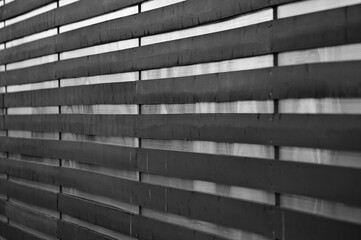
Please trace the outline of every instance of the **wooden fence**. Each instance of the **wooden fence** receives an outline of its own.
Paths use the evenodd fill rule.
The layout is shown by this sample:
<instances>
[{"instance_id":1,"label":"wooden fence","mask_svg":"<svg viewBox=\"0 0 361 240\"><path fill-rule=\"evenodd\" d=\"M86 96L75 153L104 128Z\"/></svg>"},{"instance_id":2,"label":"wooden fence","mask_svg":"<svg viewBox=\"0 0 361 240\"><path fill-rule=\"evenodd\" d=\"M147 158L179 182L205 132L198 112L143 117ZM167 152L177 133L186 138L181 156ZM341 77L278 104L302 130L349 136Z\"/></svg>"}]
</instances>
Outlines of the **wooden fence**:
<instances>
[{"instance_id":1,"label":"wooden fence","mask_svg":"<svg viewBox=\"0 0 361 240\"><path fill-rule=\"evenodd\" d=\"M103 240L107 239L176 240L240 239L317 240L361 239L361 1L299 0L150 0L8 0L0 1L0 150L0 239L12 240L53 239Z\"/></svg>"}]
</instances>

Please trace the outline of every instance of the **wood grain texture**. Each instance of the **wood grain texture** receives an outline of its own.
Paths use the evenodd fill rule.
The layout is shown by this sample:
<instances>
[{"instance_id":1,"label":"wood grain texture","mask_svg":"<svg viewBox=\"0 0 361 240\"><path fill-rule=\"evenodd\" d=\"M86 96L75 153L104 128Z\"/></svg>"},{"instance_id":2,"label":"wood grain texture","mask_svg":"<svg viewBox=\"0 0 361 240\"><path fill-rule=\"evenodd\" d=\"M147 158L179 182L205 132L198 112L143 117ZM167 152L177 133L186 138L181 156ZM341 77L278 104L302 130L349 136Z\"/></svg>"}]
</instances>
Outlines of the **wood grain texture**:
<instances>
[{"instance_id":1,"label":"wood grain texture","mask_svg":"<svg viewBox=\"0 0 361 240\"><path fill-rule=\"evenodd\" d=\"M17 47L15 51L11 50L7 50L0 52L0 63L8 63L55 53L66 51L117 41L147 36L171 31L175 31L206 24L269 7L291 2L295 2L295 0L277 0L269 1L265 0L254 2L250 0L223 0L222 2L215 0L189 0L187 1L135 15L109 21L99 24L79 29L76 31L61 34ZM87 42L82 40L87 38Z\"/></svg>"},{"instance_id":2,"label":"wood grain texture","mask_svg":"<svg viewBox=\"0 0 361 240\"><path fill-rule=\"evenodd\" d=\"M348 203L352 205L361 205L361 187L357 184L360 180L360 170L351 168L313 164L298 162L279 161L275 162L269 159L252 158L216 155L159 150L126 148L81 142L82 143L73 142L45 140L13 139L0 138L4 145L0 146L0 150L16 153L45 157L60 158L74 160L78 162L89 163L104 167L113 167L124 170L140 171L146 173L184 179L200 180L224 184L259 189L271 192L278 192ZM0 165L4 172L18 174L21 168L28 166L36 172L32 180L55 184L60 183L55 180L52 180L58 170L57 167L37 165L15 161L4 161L4 163ZM79 148L85 146L82 150L89 153L83 155ZM46 173L41 175L41 171L48 173L48 178ZM128 161L133 162L128 165ZM27 176L21 174L19 176Z\"/></svg>"},{"instance_id":3,"label":"wood grain texture","mask_svg":"<svg viewBox=\"0 0 361 240\"><path fill-rule=\"evenodd\" d=\"M68 114L58 115L52 114L54 115L10 115L4 116L5 125L8 129L44 132L65 132L89 135L108 136L135 136L135 122L136 116L132 115L108 115ZM0 127L1 125L1 119L0 121Z\"/></svg>"},{"instance_id":4,"label":"wood grain texture","mask_svg":"<svg viewBox=\"0 0 361 240\"><path fill-rule=\"evenodd\" d=\"M188 0L142 13L144 0L81 0L15 23L11 19L51 3L55 7L54 0L17 0L0 7L0 48L7 48L0 51L0 111L0 153L0 237L8 240L59 239L115 240L120 237L143 240L215 240L252 238L288 240L361 239L361 170L357 162L361 148L361 116L356 105L361 97L361 62L356 50L361 46L361 4L349 1L338 8L295 16L277 19L280 8L301 0ZM203 109L213 112L239 102L242 107L255 103L268 111L245 113L203 113ZM120 11L127 16L71 30L74 23L103 15L101 21L109 15L113 16ZM312 114L305 114L301 108L326 107L332 103L332 111L317 110ZM52 29L47 37L22 44L36 34ZM44 139L56 135L56 140Z\"/></svg>"},{"instance_id":5,"label":"wood grain texture","mask_svg":"<svg viewBox=\"0 0 361 240\"><path fill-rule=\"evenodd\" d=\"M360 150L361 143L360 132L360 115L313 114L309 115L305 114L202 114L140 115L91 115L83 114L39 115L7 115L0 119L0 127L4 130L20 130L40 132L64 132L89 135L110 136L120 136L144 138L148 139L208 141L225 142L232 142L267 145L288 146L306 147L352 151Z\"/></svg>"},{"instance_id":6,"label":"wood grain texture","mask_svg":"<svg viewBox=\"0 0 361 240\"><path fill-rule=\"evenodd\" d=\"M58 225L58 237L61 239L76 239L97 240L115 240L115 239L105 235L96 232L96 231L79 226L65 221L59 220Z\"/></svg>"},{"instance_id":7,"label":"wood grain texture","mask_svg":"<svg viewBox=\"0 0 361 240\"><path fill-rule=\"evenodd\" d=\"M61 185L66 187L73 188L92 194L110 198L127 203L133 204L136 200L136 196L138 189L139 182L93 172L63 167L52 166L41 164L32 163L24 161L12 160L3 159L0 164L0 168L2 172L4 171L13 177L24 178L28 180L55 185Z\"/></svg>"},{"instance_id":8,"label":"wood grain texture","mask_svg":"<svg viewBox=\"0 0 361 240\"><path fill-rule=\"evenodd\" d=\"M360 116L356 115L332 115L322 114L318 115L288 114L194 114L174 114L170 115L145 115L138 117L137 124L137 132L136 136L149 139L162 139L166 140L170 139L204 141L229 142L234 142L267 145L308 147L355 151L360 150L361 143L360 132Z\"/></svg>"},{"instance_id":9,"label":"wood grain texture","mask_svg":"<svg viewBox=\"0 0 361 240\"><path fill-rule=\"evenodd\" d=\"M153 185L149 184L120 179L109 176L79 170L56 167L58 171L48 178L47 182L53 182L64 186L71 187L90 193L109 197L155 210L178 215L189 218L201 220L226 226L245 230L270 237L280 237L285 230L283 223L285 216L292 219L294 213L290 213L286 210L270 205L239 200L202 193ZM43 169L35 169L37 164L25 163L19 168L10 167L10 163L7 163L8 166L7 171L11 176L30 178L29 180L43 181L39 176L45 173L49 174L50 165ZM74 216L93 222L99 219L111 216L100 210L98 211L92 206L94 216L89 211L84 212L80 209L68 211ZM334 232L339 233L346 229L350 229L350 237L355 238L358 231L357 225L344 222L343 224L335 226ZM305 218L312 218L315 226L326 224L327 225L332 224L333 220L323 218L306 214L301 214L300 219ZM128 232L127 217L125 217L123 224L124 228L119 225L112 225L113 223L107 220L100 223L112 228L120 228ZM65 197L61 197L61 207L65 210L78 205L68 202L74 200ZM303 228L300 225L289 225L289 234L293 234ZM329 233L324 229L320 228L317 234L321 237L328 236ZM91 205L91 203L81 203L78 207ZM298 221L296 216L293 221ZM115 215L118 214L111 209ZM275 175L279 175L276 170ZM10 162L6 160L1 162ZM121 215L126 216L122 212Z\"/></svg>"},{"instance_id":10,"label":"wood grain texture","mask_svg":"<svg viewBox=\"0 0 361 240\"><path fill-rule=\"evenodd\" d=\"M41 207L52 210L57 210L57 194L53 192L48 191L38 188L29 187L21 184L6 180L0 179L0 183L2 194L6 195L10 197L29 204L36 206Z\"/></svg>"},{"instance_id":11,"label":"wood grain texture","mask_svg":"<svg viewBox=\"0 0 361 240\"><path fill-rule=\"evenodd\" d=\"M226 102L250 100L260 100L258 101L281 99L322 98L356 98L361 96L360 84L361 66L361 61L352 61L348 62L322 63L281 67L276 67L253 70L201 75L197 76L143 81L102 84L80 86L0 94L0 107L34 107L64 105L122 104L181 104L203 102Z\"/></svg>"},{"instance_id":12,"label":"wood grain texture","mask_svg":"<svg viewBox=\"0 0 361 240\"><path fill-rule=\"evenodd\" d=\"M163 222L140 216L135 215L132 219L132 223L133 229L132 236L140 240L146 240L154 238L158 240L166 240L170 239L179 240L187 239L192 240L192 239L207 240L223 240L227 239L218 236L214 236L208 233L201 232L196 230L190 229L184 227Z\"/></svg>"},{"instance_id":13,"label":"wood grain texture","mask_svg":"<svg viewBox=\"0 0 361 240\"><path fill-rule=\"evenodd\" d=\"M7 107L32 106L37 107L55 105L83 105L106 104L131 104L136 102L135 100L136 82L124 82L122 83L114 83L104 84L88 85L40 90L33 91L17 92L0 95L0 107L4 100Z\"/></svg>"},{"instance_id":14,"label":"wood grain texture","mask_svg":"<svg viewBox=\"0 0 361 240\"><path fill-rule=\"evenodd\" d=\"M204 233L168 223L164 222L161 222L141 216L125 212L119 209L117 209L83 199L68 195L60 194L59 197L59 208L63 213L87 222L93 224L130 236L136 237L138 239L143 240L151 238L159 239L194 239L217 240L222 238L217 237Z\"/></svg>"},{"instance_id":15,"label":"wood grain texture","mask_svg":"<svg viewBox=\"0 0 361 240\"><path fill-rule=\"evenodd\" d=\"M354 43L359 42L361 38L359 29L361 22L361 17L359 13L361 5L357 5L338 9L267 22L237 29L195 37L113 52L51 63L17 70L8 71L0 73L0 86L39 82L55 79L70 78L127 72L151 69L178 66L256 56L283 51L287 51ZM292 29L292 31L284 31L284 29ZM328 21L321 21L321 19L328 19ZM238 42L233 39L240 39Z\"/></svg>"},{"instance_id":16,"label":"wood grain texture","mask_svg":"<svg viewBox=\"0 0 361 240\"><path fill-rule=\"evenodd\" d=\"M4 237L9 240L45 240L45 239L34 235L23 230L17 227L15 227L6 223L2 221L0 221L0 234L3 238Z\"/></svg>"},{"instance_id":17,"label":"wood grain texture","mask_svg":"<svg viewBox=\"0 0 361 240\"><path fill-rule=\"evenodd\" d=\"M123 8L141 3L146 0L124 0L120 1L116 0L82 0L72 4L59 8L53 10L33 17L24 22L17 23L5 28L0 29L0 43L4 43L4 42L29 35L40 32L63 25L79 21Z\"/></svg>"},{"instance_id":18,"label":"wood grain texture","mask_svg":"<svg viewBox=\"0 0 361 240\"><path fill-rule=\"evenodd\" d=\"M304 214L300 212L289 210L283 210L282 214L284 226L284 230L282 234L282 239L290 239L299 240L307 238L311 240L322 239L327 239L336 240L345 238L350 239L358 239L361 235L361 229L360 225L322 217L316 215L308 214Z\"/></svg>"},{"instance_id":19,"label":"wood grain texture","mask_svg":"<svg viewBox=\"0 0 361 240\"><path fill-rule=\"evenodd\" d=\"M6 4L0 8L0 21L3 21L17 16L36 9L50 3L55 2L57 1L55 0L30 0L32 1L24 0L17 0L10 3Z\"/></svg>"},{"instance_id":20,"label":"wood grain texture","mask_svg":"<svg viewBox=\"0 0 361 240\"><path fill-rule=\"evenodd\" d=\"M89 201L67 195L60 194L58 199L59 203L59 211L63 213L73 217L93 224L99 226L121 233L127 235L131 235L131 221L132 215L128 213L122 212L118 209L112 208L108 208L94 203Z\"/></svg>"},{"instance_id":21,"label":"wood grain texture","mask_svg":"<svg viewBox=\"0 0 361 240\"><path fill-rule=\"evenodd\" d=\"M232 227L238 227L268 236L272 236L272 227L270 226L272 215L269 211L273 206L265 206L249 202L238 201L200 193L194 193L183 190L179 190L141 183L79 170L54 167L58 170L50 177L49 165L42 169L36 168L36 164L23 163L20 168L8 168L8 173L12 176L32 178L28 180L44 180L39 177L45 171L49 176L48 181L57 184L78 189L93 194L100 195L129 203L143 206L152 209L180 215L183 216L213 222ZM249 221L246 217L239 218L241 211L245 211L254 216L253 221ZM184 203L190 203L190 205L184 205ZM203 204L201 208L199 204Z\"/></svg>"},{"instance_id":22,"label":"wood grain texture","mask_svg":"<svg viewBox=\"0 0 361 240\"><path fill-rule=\"evenodd\" d=\"M139 149L138 155L138 170L145 173L176 178L198 180L251 188L260 189L270 192L276 192L292 194L345 203L360 206L361 204L360 180L361 176L359 169L330 166L297 162L281 161L273 161L269 159L251 158L192 153L146 149Z\"/></svg>"},{"instance_id":23,"label":"wood grain texture","mask_svg":"<svg viewBox=\"0 0 361 240\"><path fill-rule=\"evenodd\" d=\"M125 180L84 171L58 168L59 172L54 182L63 186L72 187L93 194L105 196L129 203L143 206L152 209L169 213L178 214L182 216L216 223L226 226L239 228L261 234L267 236L273 236L273 232L272 225L274 221L273 219L272 206L236 200L200 193L194 193L183 190L174 189ZM13 172L8 171L11 176L15 175L19 177L33 176L31 180L35 180L45 169L35 172L28 169L23 165L19 171L26 174L21 176L17 175L16 170ZM244 214L247 213L253 216L251 220Z\"/></svg>"},{"instance_id":24,"label":"wood grain texture","mask_svg":"<svg viewBox=\"0 0 361 240\"><path fill-rule=\"evenodd\" d=\"M28 155L51 158L59 158L67 160L72 160L84 163L95 165L126 170L134 170L136 166L136 150L132 148L97 143L76 141L67 141L31 139L12 138L0 137L0 151Z\"/></svg>"},{"instance_id":25,"label":"wood grain texture","mask_svg":"<svg viewBox=\"0 0 361 240\"><path fill-rule=\"evenodd\" d=\"M48 216L32 211L26 209L7 202L5 209L5 213L4 215L8 217L11 221L21 225L45 234L49 236L56 237L57 235L57 219L52 217Z\"/></svg>"}]
</instances>

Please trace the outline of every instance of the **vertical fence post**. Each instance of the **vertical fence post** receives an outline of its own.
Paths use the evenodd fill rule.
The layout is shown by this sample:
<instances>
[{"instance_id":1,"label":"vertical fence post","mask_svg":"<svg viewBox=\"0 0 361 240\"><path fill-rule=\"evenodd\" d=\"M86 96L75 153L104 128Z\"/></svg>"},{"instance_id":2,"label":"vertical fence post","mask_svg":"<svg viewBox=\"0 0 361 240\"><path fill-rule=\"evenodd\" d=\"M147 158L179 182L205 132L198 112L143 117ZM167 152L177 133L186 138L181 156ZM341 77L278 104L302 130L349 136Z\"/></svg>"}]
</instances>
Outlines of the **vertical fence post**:
<instances>
[{"instance_id":1,"label":"vertical fence post","mask_svg":"<svg viewBox=\"0 0 361 240\"><path fill-rule=\"evenodd\" d=\"M6 115L8 114L8 110L4 105L4 114ZM5 136L7 137L9 136L8 129L5 129ZM6 84L5 89L5 94L9 93L8 92L8 89ZM8 182L9 180L9 176L6 172L5 175ZM5 64L4 67L4 71L7 71L7 64ZM6 152L6 157L8 160L9 156L9 152ZM10 221L8 217L6 216L7 223L9 224ZM4 49L8 48L5 46L7 46L6 41L4 44ZM6 196L6 201L9 202L9 196ZM4 28L5 26L5 22L7 21L4 21Z\"/></svg>"},{"instance_id":2,"label":"vertical fence post","mask_svg":"<svg viewBox=\"0 0 361 240\"><path fill-rule=\"evenodd\" d=\"M273 102L274 109L274 113L275 115L279 113L279 101L278 99L274 99ZM274 159L275 161L279 160L279 150L280 150L279 146L275 145L274 146ZM280 197L281 199L280 193L276 192L275 193L275 206L278 207L280 206ZM273 67L277 67L278 65L278 53L274 53L273 56ZM279 19L278 18L278 6L274 6L273 9L273 20ZM280 240L281 239L275 238L276 240Z\"/></svg>"},{"instance_id":3,"label":"vertical fence post","mask_svg":"<svg viewBox=\"0 0 361 240\"><path fill-rule=\"evenodd\" d=\"M58 216L60 221L62 218L62 213L63 212L59 211L59 206L57 206ZM59 185L59 194L61 194L63 192L62 185ZM57 79L58 85L57 87L60 88L61 86L61 80L59 79ZM62 139L62 134L60 131L58 137L59 141L63 140ZM60 52L57 52L57 61L60 61ZM58 114L61 114L61 105L58 105ZM59 164L58 164L61 169L62 166L62 159L59 159ZM57 26L57 35L60 34L60 26ZM57 0L57 8L61 7L60 6L60 0ZM62 234L59 234L59 239L61 240L60 235ZM58 230L59 232L59 227Z\"/></svg>"}]
</instances>

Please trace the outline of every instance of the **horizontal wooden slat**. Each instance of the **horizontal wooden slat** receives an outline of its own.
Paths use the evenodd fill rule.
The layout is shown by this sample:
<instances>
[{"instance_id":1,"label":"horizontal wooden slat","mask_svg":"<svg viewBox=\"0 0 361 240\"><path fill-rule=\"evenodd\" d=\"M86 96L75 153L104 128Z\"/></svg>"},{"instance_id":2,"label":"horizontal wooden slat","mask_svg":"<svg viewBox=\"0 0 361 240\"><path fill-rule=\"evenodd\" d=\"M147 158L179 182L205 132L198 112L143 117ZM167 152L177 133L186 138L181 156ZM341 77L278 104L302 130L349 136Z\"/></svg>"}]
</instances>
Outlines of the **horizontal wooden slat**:
<instances>
[{"instance_id":1,"label":"horizontal wooden slat","mask_svg":"<svg viewBox=\"0 0 361 240\"><path fill-rule=\"evenodd\" d=\"M0 163L0 172L5 172L12 176L15 176L20 178L24 178L28 180L56 185L60 185L81 190L85 192L119 200L128 203L134 204L139 182L134 181L92 172L71 168L52 166L41 164L37 164L23 161L2 159Z\"/></svg>"},{"instance_id":2,"label":"horizontal wooden slat","mask_svg":"<svg viewBox=\"0 0 361 240\"><path fill-rule=\"evenodd\" d=\"M105 167L114 167L120 169L139 171L152 174L178 178L208 181L222 184L239 186L260 189L271 192L277 192L300 195L358 205L361 203L361 186L357 183L361 182L361 170L357 169L333 166L329 166L297 162L277 161L265 159L240 157L193 153L146 149L130 148L92 143L80 142L26 139L9 138L1 137L0 151L17 153L45 157L69 159ZM51 173L48 166L42 171ZM240 168L244 174L239 174Z\"/></svg>"},{"instance_id":3,"label":"horizontal wooden slat","mask_svg":"<svg viewBox=\"0 0 361 240\"><path fill-rule=\"evenodd\" d=\"M357 205L361 204L361 169L321 165L298 162L276 161L268 159L252 158L217 155L193 153L146 149L139 149L137 162L139 171L146 173L171 177L178 178L206 181L251 188L261 189L270 192L275 192L293 194L327 200Z\"/></svg>"},{"instance_id":4,"label":"horizontal wooden slat","mask_svg":"<svg viewBox=\"0 0 361 240\"><path fill-rule=\"evenodd\" d=\"M297 114L182 114L160 115L89 115L85 114L59 115L7 115L0 119L0 126L4 130L21 130L41 132L66 132L89 135L112 136L122 136L152 139L163 139L227 142L232 142L267 145L307 147L338 150L359 151L361 144L361 124L360 126L361 116L357 115Z\"/></svg>"},{"instance_id":5,"label":"horizontal wooden slat","mask_svg":"<svg viewBox=\"0 0 361 240\"><path fill-rule=\"evenodd\" d=\"M0 192L3 194L20 201L37 206L52 210L57 210L57 197L56 193L48 191L38 188L29 187L21 184L6 180L0 178ZM1 169L2 171L2 166Z\"/></svg>"},{"instance_id":6,"label":"horizontal wooden slat","mask_svg":"<svg viewBox=\"0 0 361 240\"><path fill-rule=\"evenodd\" d=\"M268 100L294 98L358 97L361 95L359 75L361 74L361 62L356 61L352 62L325 63L268 68L253 70L234 72L221 73L179 78L150 81L140 81L136 82L137 89L136 94L137 104L177 104L201 102L228 102L244 100Z\"/></svg>"},{"instance_id":7,"label":"horizontal wooden slat","mask_svg":"<svg viewBox=\"0 0 361 240\"><path fill-rule=\"evenodd\" d=\"M52 168L57 172L51 173L52 171L45 168L35 168L40 164L26 164L25 162L19 167L11 167L7 169L8 174L13 175L31 180L41 180L45 179L40 175L48 175L48 181L67 187L72 187L89 193L111 198L136 205L140 205L152 209L180 215L191 218L217 223L226 226L244 229L253 232L268 236L273 236L272 229L273 218L272 207L249 202L235 200L199 193L194 193L183 190L179 190L152 185L84 171L73 169L54 167ZM251 219L247 219L244 214L246 212L254 217Z\"/></svg>"},{"instance_id":8,"label":"horizontal wooden slat","mask_svg":"<svg viewBox=\"0 0 361 240\"><path fill-rule=\"evenodd\" d=\"M357 13L361 10L361 5L348 7L323 12L276 20L246 27L217 33L147 46L102 54L67 60L16 70L8 71L0 73L0 86L39 82L48 80L126 72L185 65L255 56L279 52L354 43L361 41L361 34L359 30L361 23L361 15ZM283 31L289 28L293 31Z\"/></svg>"},{"instance_id":9,"label":"horizontal wooden slat","mask_svg":"<svg viewBox=\"0 0 361 240\"><path fill-rule=\"evenodd\" d=\"M361 234L361 226L357 224L353 223L345 222L339 220L331 219L325 217L321 217L316 215L308 214L290 210L283 210L282 213L283 222L283 226L282 239L305 240L303 239L315 240L324 239L331 240L348 239L352 239L356 240L360 238Z\"/></svg>"},{"instance_id":10,"label":"horizontal wooden slat","mask_svg":"<svg viewBox=\"0 0 361 240\"><path fill-rule=\"evenodd\" d=\"M73 187L90 193L109 197L155 210L173 214L177 214L181 216L210 222L230 227L238 228L266 236L271 237L281 237L284 229L282 229L284 216L283 210L278 207L222 197L208 194L158 186L126 180L79 170L71 170L62 168L58 168L58 172L55 181L60 183L64 186ZM32 176L30 180L34 180L38 176L42 174L47 174L52 171L36 170L24 165L19 170L8 173L11 175L15 174L19 177L27 177ZM334 231L340 231L344 228L351 228L352 237L355 232L355 224L349 224L345 222L342 226ZM301 231L302 226L296 225L290 231L290 235L294 231ZM317 217L317 224L329 224L323 222ZM321 229L318 234L325 235L329 234ZM40 164L30 164L35 166ZM25 175L19 172L27 173Z\"/></svg>"},{"instance_id":11,"label":"horizontal wooden slat","mask_svg":"<svg viewBox=\"0 0 361 240\"><path fill-rule=\"evenodd\" d=\"M283 146L292 146L346 150L355 151L360 150L361 144L361 116L357 115L326 115L278 114L188 114L176 114L172 115L146 115L138 117L136 129L136 136L142 138L161 139L198 140L224 142L237 142L255 144Z\"/></svg>"},{"instance_id":12,"label":"horizontal wooden slat","mask_svg":"<svg viewBox=\"0 0 361 240\"><path fill-rule=\"evenodd\" d=\"M5 94L1 94L0 97L4 98L5 106L9 107L30 106L40 106L63 105L77 105L106 104L135 103L135 82L125 82L123 83L119 83L101 84L80 86L38 90L34 91L18 92ZM0 105L2 100L0 99Z\"/></svg>"},{"instance_id":13,"label":"horizontal wooden slat","mask_svg":"<svg viewBox=\"0 0 361 240\"><path fill-rule=\"evenodd\" d=\"M361 96L360 86L361 64L359 60L349 62L326 63L267 68L254 70L202 75L197 76L155 80L91 85L40 90L0 94L0 108L3 100L5 107L34 107L60 105L122 104L178 104L202 102L228 102L244 100L268 100L294 98L353 98Z\"/></svg>"},{"instance_id":14,"label":"horizontal wooden slat","mask_svg":"<svg viewBox=\"0 0 361 240\"><path fill-rule=\"evenodd\" d=\"M136 167L136 150L133 148L124 147L106 144L94 143L89 142L48 140L12 138L0 137L0 151L35 156L53 158L58 158L96 165L100 165L106 167L128 170L134 170Z\"/></svg>"},{"instance_id":15,"label":"horizontal wooden slat","mask_svg":"<svg viewBox=\"0 0 361 240\"><path fill-rule=\"evenodd\" d=\"M207 194L163 187L147 184L142 184L138 200L141 206L163 212L180 215L188 218L201 220L225 226L244 230L273 238L276 233L275 229L278 229L280 223L275 214L274 206L233 199Z\"/></svg>"},{"instance_id":16,"label":"horizontal wooden slat","mask_svg":"<svg viewBox=\"0 0 361 240\"><path fill-rule=\"evenodd\" d=\"M106 236L97 232L93 230L82 227L62 220L59 220L58 225L58 238L61 239L73 239L100 240L115 240L115 239L108 236Z\"/></svg>"},{"instance_id":17,"label":"horizontal wooden slat","mask_svg":"<svg viewBox=\"0 0 361 240\"><path fill-rule=\"evenodd\" d=\"M58 176L58 167L54 166L42 164L37 164L25 161L14 160L14 159L1 158L0 165L0 173L6 173L12 176L25 179L43 183L47 183L55 185L59 179L55 176ZM2 180L0 182L4 187L3 191L7 196L10 192L14 196L22 196L18 194L19 189L25 188L28 192L35 191L39 191L45 194L43 199L52 199L56 199L53 192L46 191L38 188L33 188L27 187L21 184L10 181ZM56 204L51 204L48 209L56 209ZM36 202L36 199L31 198L25 202ZM28 194L27 194L26 198L33 194ZM43 200L50 203L53 201L47 201Z\"/></svg>"},{"instance_id":18,"label":"horizontal wooden slat","mask_svg":"<svg viewBox=\"0 0 361 240\"><path fill-rule=\"evenodd\" d=\"M0 10L0 21L3 21L17 16L36 9L50 3L55 2L57 1L55 0L30 0L32 1L26 0L16 0L1 7Z\"/></svg>"},{"instance_id":19,"label":"horizontal wooden slat","mask_svg":"<svg viewBox=\"0 0 361 240\"><path fill-rule=\"evenodd\" d=\"M5 128L11 129L36 131L45 132L66 132L91 135L114 136L135 136L135 122L136 116L130 115L95 115L73 114L64 114L62 115L8 115L3 117L5 122ZM1 125L1 119L0 121L0 127Z\"/></svg>"},{"instance_id":20,"label":"horizontal wooden slat","mask_svg":"<svg viewBox=\"0 0 361 240\"><path fill-rule=\"evenodd\" d=\"M36 168L38 164L30 164L25 162L19 167L9 167L7 173L13 176L24 177L30 180L42 180L41 175L48 175L50 180L54 180L55 183L66 187L73 187L80 190L94 194L112 198L129 203L146 207L152 209L180 215L191 218L212 222L231 227L239 228L267 236L273 236L272 224L275 222L273 213L272 206L258 204L244 201L240 201L201 193L195 193L136 182L74 169L57 168L55 174L45 168ZM246 217L245 212L253 216L250 220ZM50 175L57 177L51 179ZM3 160L2 163L10 161ZM10 163L6 165L10 166Z\"/></svg>"},{"instance_id":21,"label":"horizontal wooden slat","mask_svg":"<svg viewBox=\"0 0 361 240\"><path fill-rule=\"evenodd\" d=\"M50 236L55 237L57 236L57 219L38 213L34 212L7 202L5 209L5 216L9 218L12 223L16 223L27 227Z\"/></svg>"},{"instance_id":22,"label":"horizontal wooden slat","mask_svg":"<svg viewBox=\"0 0 361 240\"><path fill-rule=\"evenodd\" d=\"M23 22L16 23L0 30L0 43L1 43L36 33L41 32L46 30L82 20L100 15L140 3L146 0L124 0L120 1L116 0L82 0L62 7L33 17Z\"/></svg>"},{"instance_id":23,"label":"horizontal wooden slat","mask_svg":"<svg viewBox=\"0 0 361 240\"><path fill-rule=\"evenodd\" d=\"M187 229L179 226L161 222L146 218L138 216L134 216L133 220L134 228L132 231L132 236L140 240L156 239L159 240L167 240L171 239L178 240L191 240L195 239L200 240L223 240L222 238L210 235L196 231ZM73 239L102 240L114 240L114 239L97 233L85 228L63 221L59 221L59 238L64 239Z\"/></svg>"},{"instance_id":24,"label":"horizontal wooden slat","mask_svg":"<svg viewBox=\"0 0 361 240\"><path fill-rule=\"evenodd\" d=\"M148 239L151 237L158 240L177 239L181 240L192 239L201 239L218 240L222 239L211 235L168 223L150 219L134 214L127 213L117 209L101 205L91 201L67 195L59 194L59 210L64 213L78 219L127 235L130 235L139 239Z\"/></svg>"},{"instance_id":25,"label":"horizontal wooden slat","mask_svg":"<svg viewBox=\"0 0 361 240\"><path fill-rule=\"evenodd\" d=\"M36 236L21 229L8 224L0 220L0 236L5 237L5 239L10 240L45 240L45 238L43 238Z\"/></svg>"},{"instance_id":26,"label":"horizontal wooden slat","mask_svg":"<svg viewBox=\"0 0 361 240\"><path fill-rule=\"evenodd\" d=\"M33 58L45 55L82 48L105 43L140 37L188 28L225 19L257 10L268 7L272 7L277 5L297 1L295 0L276 0L270 1L264 0L253 2L250 0L225 0L221 1L215 0L190 0L150 11L109 21L92 26L79 29L75 32L65 33L23 45L11 50L0 51L0 64L23 60L29 58ZM82 40L87 38L87 42Z\"/></svg>"},{"instance_id":27,"label":"horizontal wooden slat","mask_svg":"<svg viewBox=\"0 0 361 240\"><path fill-rule=\"evenodd\" d=\"M60 194L58 199L59 203L59 211L63 213L86 222L121 233L127 235L131 235L131 219L132 215L129 213L123 212L114 208L111 208L99 205L89 201L74 197L68 195Z\"/></svg>"},{"instance_id":28,"label":"horizontal wooden slat","mask_svg":"<svg viewBox=\"0 0 361 240\"><path fill-rule=\"evenodd\" d=\"M166 240L170 239L179 240L195 239L200 240L225 240L218 236L213 236L209 234L179 226L176 225L158 221L144 217L135 215L132 219L133 229L132 236L140 240L156 239L159 240Z\"/></svg>"}]
</instances>

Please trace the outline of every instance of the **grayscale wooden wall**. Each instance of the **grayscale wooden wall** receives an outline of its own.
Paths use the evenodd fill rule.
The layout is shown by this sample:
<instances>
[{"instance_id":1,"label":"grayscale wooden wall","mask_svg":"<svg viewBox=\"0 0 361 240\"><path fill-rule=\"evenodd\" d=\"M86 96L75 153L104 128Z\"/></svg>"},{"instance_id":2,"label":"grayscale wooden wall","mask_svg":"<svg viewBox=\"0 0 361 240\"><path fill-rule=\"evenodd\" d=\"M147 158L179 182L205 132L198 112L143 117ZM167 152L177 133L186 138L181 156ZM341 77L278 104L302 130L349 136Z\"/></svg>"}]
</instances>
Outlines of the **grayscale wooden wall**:
<instances>
[{"instance_id":1,"label":"grayscale wooden wall","mask_svg":"<svg viewBox=\"0 0 361 240\"><path fill-rule=\"evenodd\" d=\"M361 0L85 0L0 0L0 240L62 239L93 240L135 239L147 240L361 240Z\"/></svg>"}]
</instances>

